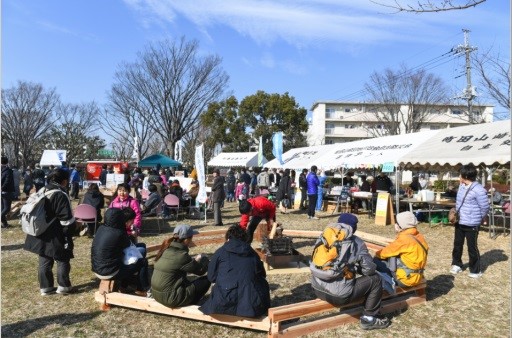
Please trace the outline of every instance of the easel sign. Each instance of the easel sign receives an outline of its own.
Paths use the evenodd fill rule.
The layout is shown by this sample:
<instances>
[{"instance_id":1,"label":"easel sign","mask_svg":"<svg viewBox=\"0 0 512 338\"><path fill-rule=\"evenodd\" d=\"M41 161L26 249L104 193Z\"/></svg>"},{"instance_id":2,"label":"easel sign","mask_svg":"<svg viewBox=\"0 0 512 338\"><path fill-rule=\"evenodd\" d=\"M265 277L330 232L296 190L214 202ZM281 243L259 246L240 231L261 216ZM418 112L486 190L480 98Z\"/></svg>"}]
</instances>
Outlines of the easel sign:
<instances>
[{"instance_id":1,"label":"easel sign","mask_svg":"<svg viewBox=\"0 0 512 338\"><path fill-rule=\"evenodd\" d=\"M375 225L383 225L394 224L395 220L391 197L390 193L378 193L376 206L375 219Z\"/></svg>"}]
</instances>

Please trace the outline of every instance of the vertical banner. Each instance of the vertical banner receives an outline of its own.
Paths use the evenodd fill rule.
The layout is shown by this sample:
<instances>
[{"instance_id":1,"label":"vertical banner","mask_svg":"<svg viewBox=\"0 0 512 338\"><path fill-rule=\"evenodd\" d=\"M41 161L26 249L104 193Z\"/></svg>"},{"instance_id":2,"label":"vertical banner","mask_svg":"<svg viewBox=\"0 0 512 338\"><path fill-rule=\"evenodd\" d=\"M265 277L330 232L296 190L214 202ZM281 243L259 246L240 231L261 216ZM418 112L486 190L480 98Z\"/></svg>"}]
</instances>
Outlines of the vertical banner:
<instances>
[{"instance_id":1,"label":"vertical banner","mask_svg":"<svg viewBox=\"0 0 512 338\"><path fill-rule=\"evenodd\" d=\"M181 139L178 141L179 143L178 142L179 146L179 157L178 162L183 162L182 159L183 142Z\"/></svg>"},{"instance_id":2,"label":"vertical banner","mask_svg":"<svg viewBox=\"0 0 512 338\"><path fill-rule=\"evenodd\" d=\"M283 144L282 146L283 140L283 134L282 132L278 132L273 135L272 141L273 139L273 147L272 154L274 155L281 165L284 164L284 163L282 159L283 149Z\"/></svg>"},{"instance_id":3,"label":"vertical banner","mask_svg":"<svg viewBox=\"0 0 512 338\"><path fill-rule=\"evenodd\" d=\"M135 158L137 162L137 166L140 159L139 153L138 150L139 140L138 135L135 135L134 140L134 148L132 156L132 158Z\"/></svg>"},{"instance_id":4,"label":"vertical banner","mask_svg":"<svg viewBox=\"0 0 512 338\"><path fill-rule=\"evenodd\" d=\"M258 157L258 167L262 167L263 165L263 140L261 135L259 139Z\"/></svg>"},{"instance_id":5,"label":"vertical banner","mask_svg":"<svg viewBox=\"0 0 512 338\"><path fill-rule=\"evenodd\" d=\"M203 153L203 143L201 145L196 147L195 154L195 166L197 173L199 185L199 190L196 199L198 202L203 204L206 203L207 198L205 178L205 171Z\"/></svg>"}]
</instances>

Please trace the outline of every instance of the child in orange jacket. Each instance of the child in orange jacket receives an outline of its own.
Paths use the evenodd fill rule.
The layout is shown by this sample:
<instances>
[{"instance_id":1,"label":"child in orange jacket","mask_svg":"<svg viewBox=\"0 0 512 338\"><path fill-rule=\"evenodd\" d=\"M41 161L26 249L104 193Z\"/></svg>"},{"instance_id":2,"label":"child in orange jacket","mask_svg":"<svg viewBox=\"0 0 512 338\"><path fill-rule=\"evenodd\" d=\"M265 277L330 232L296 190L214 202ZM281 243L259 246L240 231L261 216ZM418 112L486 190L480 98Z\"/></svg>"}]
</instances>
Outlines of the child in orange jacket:
<instances>
[{"instance_id":1,"label":"child in orange jacket","mask_svg":"<svg viewBox=\"0 0 512 338\"><path fill-rule=\"evenodd\" d=\"M376 252L374 261L377 265L377 270L392 276L396 284L401 287L410 287L419 284L423 278L424 270L427 262L428 250L428 245L425 239L416 228L417 224L417 220L414 214L409 211L397 214L396 218L397 222L394 227L398 234L395 240L384 248Z\"/></svg>"}]
</instances>

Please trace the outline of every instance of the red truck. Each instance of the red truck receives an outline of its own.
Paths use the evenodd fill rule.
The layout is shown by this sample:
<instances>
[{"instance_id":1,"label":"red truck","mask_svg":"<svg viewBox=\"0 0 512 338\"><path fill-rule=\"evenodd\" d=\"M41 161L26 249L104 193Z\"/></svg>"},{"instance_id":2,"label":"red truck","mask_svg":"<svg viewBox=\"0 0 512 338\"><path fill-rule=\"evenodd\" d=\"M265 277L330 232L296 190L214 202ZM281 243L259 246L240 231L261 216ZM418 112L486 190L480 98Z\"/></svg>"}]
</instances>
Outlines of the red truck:
<instances>
[{"instance_id":1,"label":"red truck","mask_svg":"<svg viewBox=\"0 0 512 338\"><path fill-rule=\"evenodd\" d=\"M112 166L115 174L119 174L123 173L125 169L129 168L128 162L117 161L101 160L97 161L88 161L86 165L86 171L85 180L99 180L99 177L102 170L103 165Z\"/></svg>"}]
</instances>

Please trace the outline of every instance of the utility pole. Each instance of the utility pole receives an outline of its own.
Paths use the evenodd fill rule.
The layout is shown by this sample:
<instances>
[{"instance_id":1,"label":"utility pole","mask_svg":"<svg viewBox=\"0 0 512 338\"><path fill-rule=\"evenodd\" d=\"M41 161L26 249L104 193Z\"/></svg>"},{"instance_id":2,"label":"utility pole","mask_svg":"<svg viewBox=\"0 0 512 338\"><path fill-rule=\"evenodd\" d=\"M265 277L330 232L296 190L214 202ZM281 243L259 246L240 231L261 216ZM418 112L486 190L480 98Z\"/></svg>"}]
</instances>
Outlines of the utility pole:
<instances>
[{"instance_id":1,"label":"utility pole","mask_svg":"<svg viewBox=\"0 0 512 338\"><path fill-rule=\"evenodd\" d=\"M469 45L469 29L463 29L464 35L464 45L459 45L455 48L451 49L456 53L465 53L466 69L465 69L467 84L466 88L463 90L461 98L467 100L468 110L468 119L470 124L474 123L473 109L473 100L476 96L476 91L471 82L471 68L470 53L477 50L477 47L473 47Z\"/></svg>"}]
</instances>

